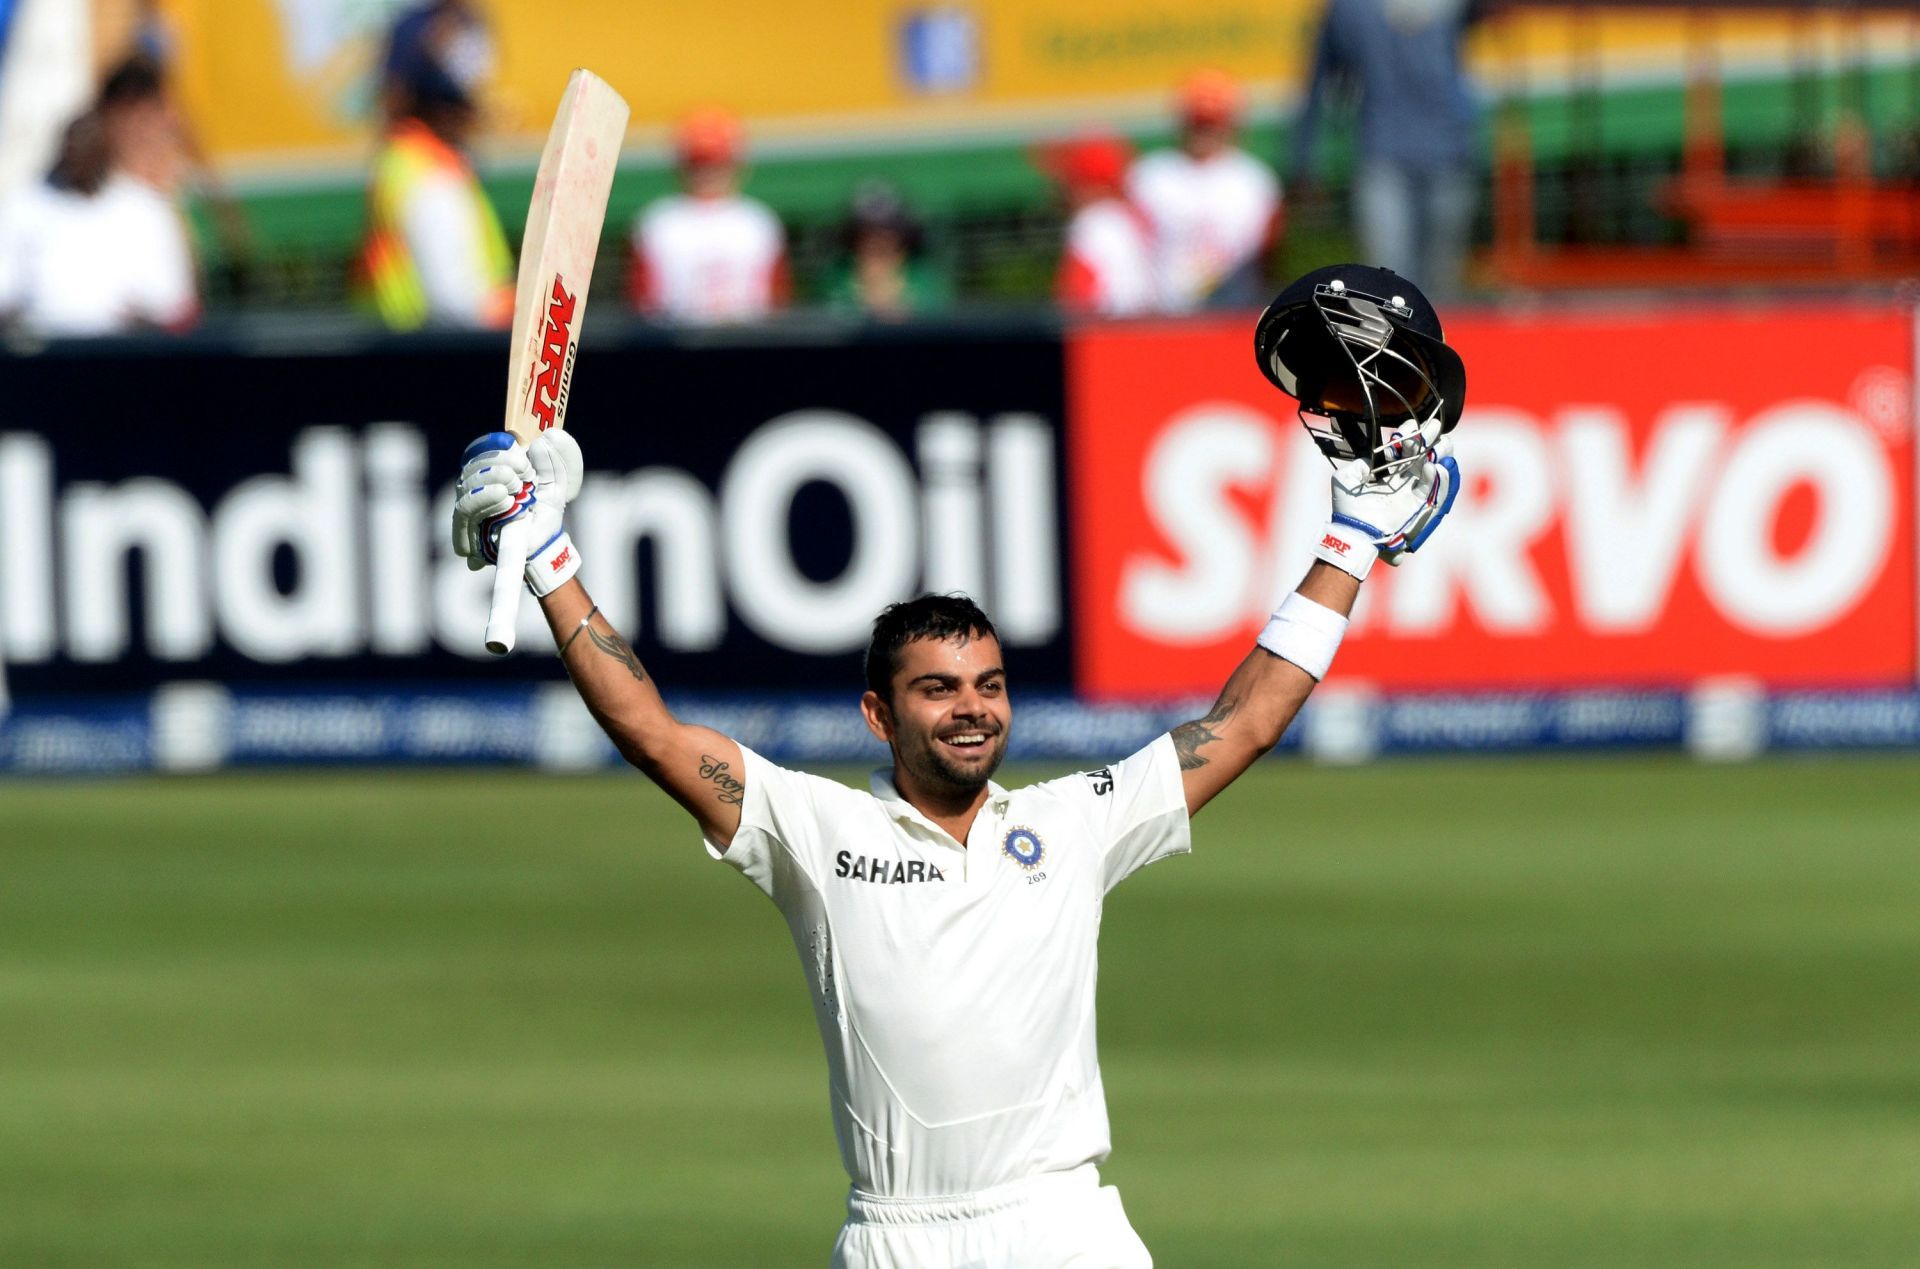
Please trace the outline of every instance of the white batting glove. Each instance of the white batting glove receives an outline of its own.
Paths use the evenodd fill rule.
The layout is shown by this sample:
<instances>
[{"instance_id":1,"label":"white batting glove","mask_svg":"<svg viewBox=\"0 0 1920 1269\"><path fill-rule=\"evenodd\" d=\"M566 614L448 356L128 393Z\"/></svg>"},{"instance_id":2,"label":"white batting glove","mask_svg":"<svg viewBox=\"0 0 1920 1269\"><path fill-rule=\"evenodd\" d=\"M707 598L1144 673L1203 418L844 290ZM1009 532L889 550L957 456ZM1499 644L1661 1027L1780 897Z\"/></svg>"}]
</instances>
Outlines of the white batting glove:
<instances>
[{"instance_id":1,"label":"white batting glove","mask_svg":"<svg viewBox=\"0 0 1920 1269\"><path fill-rule=\"evenodd\" d=\"M1417 465L1409 478L1392 482L1369 480L1372 468L1364 458L1336 461L1332 486L1332 516L1313 552L1315 556L1364 581L1376 558L1396 567L1404 556L1421 548L1452 508L1460 488L1460 472L1444 438Z\"/></svg>"},{"instance_id":2,"label":"white batting glove","mask_svg":"<svg viewBox=\"0 0 1920 1269\"><path fill-rule=\"evenodd\" d=\"M456 495L452 523L454 553L467 560L470 570L478 571L494 560L498 527L519 515L534 496L534 475L524 449L508 432L493 432L476 439L462 455L462 469L456 481Z\"/></svg>"},{"instance_id":3,"label":"white batting glove","mask_svg":"<svg viewBox=\"0 0 1920 1269\"><path fill-rule=\"evenodd\" d=\"M526 583L537 597L550 593L578 573L580 559L563 525L564 507L579 493L585 469L578 443L569 433L557 429L544 432L529 446L522 446L506 433L490 433L471 444L465 452L453 517L453 548L475 571L497 560L499 532L507 523L525 520L532 545L525 569Z\"/></svg>"}]
</instances>

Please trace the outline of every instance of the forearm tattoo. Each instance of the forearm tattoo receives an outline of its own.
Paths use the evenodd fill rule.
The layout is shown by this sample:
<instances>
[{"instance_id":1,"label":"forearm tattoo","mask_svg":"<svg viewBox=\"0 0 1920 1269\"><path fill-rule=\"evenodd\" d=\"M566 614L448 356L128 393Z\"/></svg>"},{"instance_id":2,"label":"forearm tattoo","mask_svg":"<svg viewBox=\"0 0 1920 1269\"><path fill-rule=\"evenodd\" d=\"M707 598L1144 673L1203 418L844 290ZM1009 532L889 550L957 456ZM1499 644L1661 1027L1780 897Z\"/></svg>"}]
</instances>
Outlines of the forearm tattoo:
<instances>
[{"instance_id":1,"label":"forearm tattoo","mask_svg":"<svg viewBox=\"0 0 1920 1269\"><path fill-rule=\"evenodd\" d=\"M593 644L599 651L623 664L635 680L643 683L647 681L647 677L635 653L618 632L613 630L603 633L589 625L586 632Z\"/></svg>"},{"instance_id":2,"label":"forearm tattoo","mask_svg":"<svg viewBox=\"0 0 1920 1269\"><path fill-rule=\"evenodd\" d=\"M1223 693L1210 712L1201 719L1187 722L1175 728L1171 734L1182 770L1191 770L1207 765L1210 759L1199 751L1207 745L1221 738L1214 728L1228 721L1239 707L1238 697Z\"/></svg>"},{"instance_id":3,"label":"forearm tattoo","mask_svg":"<svg viewBox=\"0 0 1920 1269\"><path fill-rule=\"evenodd\" d=\"M743 804L745 787L744 782L732 774L729 763L710 755L702 754L698 768L700 777L710 781L715 785L718 802L729 805Z\"/></svg>"}]
</instances>

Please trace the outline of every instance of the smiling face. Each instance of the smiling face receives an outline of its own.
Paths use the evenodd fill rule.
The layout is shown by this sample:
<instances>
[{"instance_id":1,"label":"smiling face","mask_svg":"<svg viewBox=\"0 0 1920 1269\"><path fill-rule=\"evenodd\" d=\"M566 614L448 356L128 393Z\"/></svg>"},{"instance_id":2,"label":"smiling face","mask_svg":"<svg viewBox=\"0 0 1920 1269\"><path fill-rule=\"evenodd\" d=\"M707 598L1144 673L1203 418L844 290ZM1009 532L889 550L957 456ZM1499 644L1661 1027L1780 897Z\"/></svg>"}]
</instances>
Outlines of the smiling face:
<instances>
[{"instance_id":1,"label":"smiling face","mask_svg":"<svg viewBox=\"0 0 1920 1269\"><path fill-rule=\"evenodd\" d=\"M1003 759L1008 741L1011 716L1000 644L992 635L914 639L901 646L896 656L887 700L869 690L861 703L869 728L893 750L897 784L910 801L917 793L945 803L967 801L979 795Z\"/></svg>"}]
</instances>

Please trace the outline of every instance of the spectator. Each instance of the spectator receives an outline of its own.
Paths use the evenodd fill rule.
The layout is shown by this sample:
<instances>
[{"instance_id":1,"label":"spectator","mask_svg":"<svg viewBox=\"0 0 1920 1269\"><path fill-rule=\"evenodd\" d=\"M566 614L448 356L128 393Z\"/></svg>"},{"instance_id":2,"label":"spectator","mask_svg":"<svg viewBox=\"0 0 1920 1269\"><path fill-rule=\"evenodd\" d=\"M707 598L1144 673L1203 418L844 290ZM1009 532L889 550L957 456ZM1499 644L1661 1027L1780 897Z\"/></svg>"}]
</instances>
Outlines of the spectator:
<instances>
[{"instance_id":1,"label":"spectator","mask_svg":"<svg viewBox=\"0 0 1920 1269\"><path fill-rule=\"evenodd\" d=\"M406 10L392 23L382 64L381 103L385 122L392 124L407 113L420 60L429 58L471 98L477 99L482 85L493 69L493 45L484 18L471 0L429 0Z\"/></svg>"},{"instance_id":2,"label":"spectator","mask_svg":"<svg viewBox=\"0 0 1920 1269\"><path fill-rule=\"evenodd\" d=\"M1220 71L1200 70L1184 81L1179 90L1179 147L1150 154L1137 161L1128 177L1129 193L1153 226L1159 283L1166 307L1179 312L1207 306L1257 306L1269 297L1264 267L1281 227L1281 190L1271 168L1234 144L1243 99L1237 82Z\"/></svg>"},{"instance_id":3,"label":"spectator","mask_svg":"<svg viewBox=\"0 0 1920 1269\"><path fill-rule=\"evenodd\" d=\"M184 161L184 184L198 192L221 250L227 284L237 291L244 290L254 248L252 231L243 208L225 186L203 146L191 116L178 103L170 90L176 81L175 68L180 59L181 40L176 25L161 0L136 0L130 42L132 55L146 58L160 73L174 103L179 142Z\"/></svg>"},{"instance_id":4,"label":"spectator","mask_svg":"<svg viewBox=\"0 0 1920 1269\"><path fill-rule=\"evenodd\" d=\"M661 198L644 208L631 229L632 265L629 281L630 300L641 311L674 321L708 324L758 320L788 302L790 288L783 230L775 214L763 204L739 192L742 133L739 121L727 111L703 108L682 120L675 137L682 192Z\"/></svg>"},{"instance_id":5,"label":"spectator","mask_svg":"<svg viewBox=\"0 0 1920 1269\"><path fill-rule=\"evenodd\" d=\"M1161 307L1153 260L1151 230L1142 213L1125 197L1123 189L1132 151L1124 139L1106 134L1092 134L1043 153L1040 161L1060 185L1069 213L1063 255L1056 282L1056 298L1063 309L1074 313L1125 316L1147 313Z\"/></svg>"},{"instance_id":6,"label":"spectator","mask_svg":"<svg viewBox=\"0 0 1920 1269\"><path fill-rule=\"evenodd\" d=\"M387 134L374 163L368 195L368 228L359 266L358 286L386 324L397 331L432 326L460 328L503 328L512 322L513 253L465 151L479 123L473 68L452 64L474 21L464 5L436 2L407 12L396 22L387 61Z\"/></svg>"},{"instance_id":7,"label":"spectator","mask_svg":"<svg viewBox=\"0 0 1920 1269\"><path fill-rule=\"evenodd\" d=\"M136 55L108 75L93 109L70 124L48 180L21 189L0 211L0 311L37 333L53 336L98 336L151 328L177 330L191 326L199 309L188 229L174 201L184 159L177 120L153 62Z\"/></svg>"},{"instance_id":8,"label":"spectator","mask_svg":"<svg viewBox=\"0 0 1920 1269\"><path fill-rule=\"evenodd\" d=\"M830 303L859 310L873 317L896 319L945 307L951 298L944 281L921 260L922 230L897 191L885 181L869 180L856 188L845 233L848 261L830 278L826 293Z\"/></svg>"},{"instance_id":9,"label":"spectator","mask_svg":"<svg viewBox=\"0 0 1920 1269\"><path fill-rule=\"evenodd\" d=\"M1329 0L1318 39L1307 101L1298 124L1291 174L1299 186L1311 179L1317 136L1330 98L1343 87L1357 93L1359 122L1353 192L1357 232L1366 259L1408 277L1437 303L1459 295L1476 200L1476 113L1461 61L1461 41L1473 15L1469 0Z\"/></svg>"},{"instance_id":10,"label":"spectator","mask_svg":"<svg viewBox=\"0 0 1920 1269\"><path fill-rule=\"evenodd\" d=\"M176 25L160 0L136 0L133 8L132 55L144 57L166 76L170 77L177 59L180 42Z\"/></svg>"}]
</instances>

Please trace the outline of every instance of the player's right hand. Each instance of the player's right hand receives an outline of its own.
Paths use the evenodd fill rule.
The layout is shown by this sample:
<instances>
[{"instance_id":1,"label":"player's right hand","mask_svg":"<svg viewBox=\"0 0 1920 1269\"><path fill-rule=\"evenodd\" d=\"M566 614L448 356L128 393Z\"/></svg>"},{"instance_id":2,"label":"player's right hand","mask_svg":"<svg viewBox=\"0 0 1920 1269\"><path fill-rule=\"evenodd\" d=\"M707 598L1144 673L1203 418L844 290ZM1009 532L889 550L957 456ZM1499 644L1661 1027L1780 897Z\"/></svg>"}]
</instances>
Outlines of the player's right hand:
<instances>
[{"instance_id":1,"label":"player's right hand","mask_svg":"<svg viewBox=\"0 0 1920 1269\"><path fill-rule=\"evenodd\" d=\"M467 560L470 570L478 571L496 559L499 528L526 514L536 495L533 467L525 449L507 432L494 432L480 437L469 445L462 456L462 469L456 483L456 500L451 524L455 554Z\"/></svg>"},{"instance_id":2,"label":"player's right hand","mask_svg":"<svg viewBox=\"0 0 1920 1269\"><path fill-rule=\"evenodd\" d=\"M490 433L476 440L465 450L452 524L454 550L476 571L497 559L499 531L511 522L526 521L531 546L524 576L535 595L547 595L577 573L580 558L563 526L564 507L580 492L585 468L578 444L567 432L556 429L544 432L529 446L522 446L506 433Z\"/></svg>"}]
</instances>

